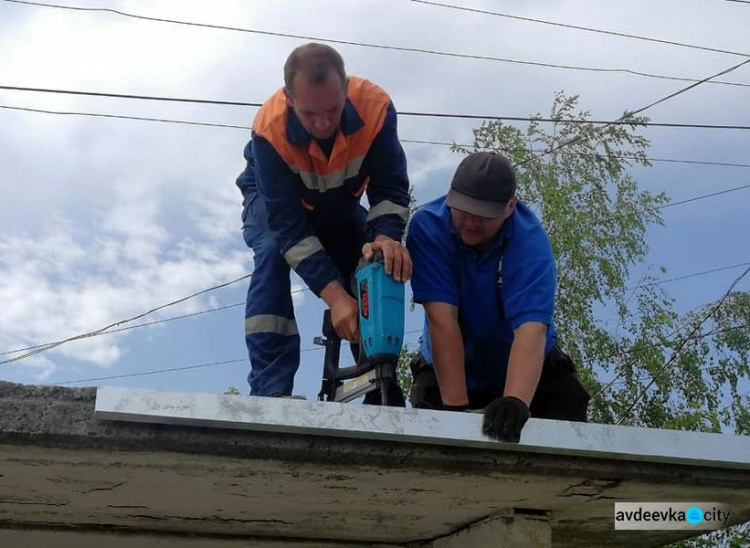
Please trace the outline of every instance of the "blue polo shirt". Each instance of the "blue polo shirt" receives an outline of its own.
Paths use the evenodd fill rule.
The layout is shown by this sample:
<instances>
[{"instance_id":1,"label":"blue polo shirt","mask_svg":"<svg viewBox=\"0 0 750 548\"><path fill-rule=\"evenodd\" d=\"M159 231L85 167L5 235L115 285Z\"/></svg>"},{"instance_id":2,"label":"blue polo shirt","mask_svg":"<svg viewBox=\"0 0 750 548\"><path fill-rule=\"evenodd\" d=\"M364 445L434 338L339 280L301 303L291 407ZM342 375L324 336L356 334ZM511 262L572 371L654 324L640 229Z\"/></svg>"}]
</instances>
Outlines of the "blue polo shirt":
<instances>
[{"instance_id":1,"label":"blue polo shirt","mask_svg":"<svg viewBox=\"0 0 750 548\"><path fill-rule=\"evenodd\" d=\"M555 343L556 335L553 321L556 279L554 259L546 232L532 211L519 201L513 214L506 220L489 248L481 253L462 243L452 222L450 209L446 206L444 196L425 205L415 213L409 225L406 244L413 261L412 288L415 302L443 302L457 307L464 346L467 386L469 390L500 396L503 392L509 356L515 329L527 322L542 322L548 325L545 357ZM428 321L426 316L421 350L428 363L432 364Z\"/></svg>"}]
</instances>

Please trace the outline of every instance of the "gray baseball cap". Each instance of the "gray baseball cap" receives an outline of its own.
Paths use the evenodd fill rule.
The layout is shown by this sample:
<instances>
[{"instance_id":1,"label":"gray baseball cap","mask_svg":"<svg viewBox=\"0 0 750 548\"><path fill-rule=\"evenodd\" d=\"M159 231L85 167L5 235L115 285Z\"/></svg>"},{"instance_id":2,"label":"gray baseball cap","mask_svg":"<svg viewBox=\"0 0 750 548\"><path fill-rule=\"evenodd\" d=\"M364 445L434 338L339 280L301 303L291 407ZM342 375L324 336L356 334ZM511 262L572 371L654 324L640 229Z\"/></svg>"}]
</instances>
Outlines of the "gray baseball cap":
<instances>
[{"instance_id":1,"label":"gray baseball cap","mask_svg":"<svg viewBox=\"0 0 750 548\"><path fill-rule=\"evenodd\" d=\"M469 155L463 159L456 169L445 203L449 207L481 217L488 218L499 218L505 210L507 204L516 193L516 175L512 165L508 159L498 154L490 152L478 152Z\"/></svg>"}]
</instances>

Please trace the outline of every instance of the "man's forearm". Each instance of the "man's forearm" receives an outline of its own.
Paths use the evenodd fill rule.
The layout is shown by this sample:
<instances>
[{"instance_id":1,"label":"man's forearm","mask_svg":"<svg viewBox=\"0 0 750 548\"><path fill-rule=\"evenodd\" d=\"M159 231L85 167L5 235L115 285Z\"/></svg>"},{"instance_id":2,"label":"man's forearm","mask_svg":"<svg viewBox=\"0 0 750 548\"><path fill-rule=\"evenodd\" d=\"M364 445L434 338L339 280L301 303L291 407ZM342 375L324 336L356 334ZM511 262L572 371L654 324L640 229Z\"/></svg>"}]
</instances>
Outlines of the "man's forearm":
<instances>
[{"instance_id":1,"label":"man's forearm","mask_svg":"<svg viewBox=\"0 0 750 548\"><path fill-rule=\"evenodd\" d=\"M443 322L436 325L430 324L430 340L435 372L438 380L442 400L445 405L454 406L466 405L469 403L467 391L465 374L463 341L458 323Z\"/></svg>"},{"instance_id":2,"label":"man's forearm","mask_svg":"<svg viewBox=\"0 0 750 548\"><path fill-rule=\"evenodd\" d=\"M334 307L337 302L343 299L352 298L341 285L339 282L334 280L327 284L320 294L321 299L324 301L329 308Z\"/></svg>"},{"instance_id":3,"label":"man's forearm","mask_svg":"<svg viewBox=\"0 0 750 548\"><path fill-rule=\"evenodd\" d=\"M532 399L540 378L542 370L546 340L546 325L538 322L529 322L519 327L514 333L514 339L511 349L504 392L504 396L513 396L530 405Z\"/></svg>"}]
</instances>

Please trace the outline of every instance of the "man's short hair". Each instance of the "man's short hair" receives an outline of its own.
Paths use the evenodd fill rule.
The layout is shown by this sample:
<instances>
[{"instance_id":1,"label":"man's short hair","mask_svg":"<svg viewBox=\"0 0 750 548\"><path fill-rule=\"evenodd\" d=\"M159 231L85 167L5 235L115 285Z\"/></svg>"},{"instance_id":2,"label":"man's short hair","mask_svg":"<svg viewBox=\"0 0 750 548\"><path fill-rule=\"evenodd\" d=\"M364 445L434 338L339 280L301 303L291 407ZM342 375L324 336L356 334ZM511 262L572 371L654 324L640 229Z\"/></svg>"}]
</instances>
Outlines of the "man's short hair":
<instances>
[{"instance_id":1,"label":"man's short hair","mask_svg":"<svg viewBox=\"0 0 750 548\"><path fill-rule=\"evenodd\" d=\"M286 60L284 67L284 80L286 89L293 95L293 84L296 74L301 71L311 85L322 85L326 80L331 70L334 70L339 77L344 89L346 84L346 77L343 58L335 49L327 45L318 43L308 43L294 49Z\"/></svg>"}]
</instances>

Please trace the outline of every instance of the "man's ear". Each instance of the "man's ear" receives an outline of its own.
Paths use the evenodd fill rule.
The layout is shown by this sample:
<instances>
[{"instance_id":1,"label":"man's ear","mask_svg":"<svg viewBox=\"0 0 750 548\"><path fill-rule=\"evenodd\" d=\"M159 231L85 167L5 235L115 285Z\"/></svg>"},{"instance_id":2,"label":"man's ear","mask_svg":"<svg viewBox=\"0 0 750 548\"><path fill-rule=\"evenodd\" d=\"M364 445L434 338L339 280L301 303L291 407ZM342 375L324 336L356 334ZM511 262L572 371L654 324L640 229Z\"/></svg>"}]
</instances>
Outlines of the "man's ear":
<instances>
[{"instance_id":1,"label":"man's ear","mask_svg":"<svg viewBox=\"0 0 750 548\"><path fill-rule=\"evenodd\" d=\"M508 217L509 216L511 215L515 209L518 201L518 197L515 195L509 200L506 211Z\"/></svg>"},{"instance_id":2,"label":"man's ear","mask_svg":"<svg viewBox=\"0 0 750 548\"><path fill-rule=\"evenodd\" d=\"M287 106L291 108L294 107L294 99L290 91L285 87L283 89L286 100Z\"/></svg>"}]
</instances>

